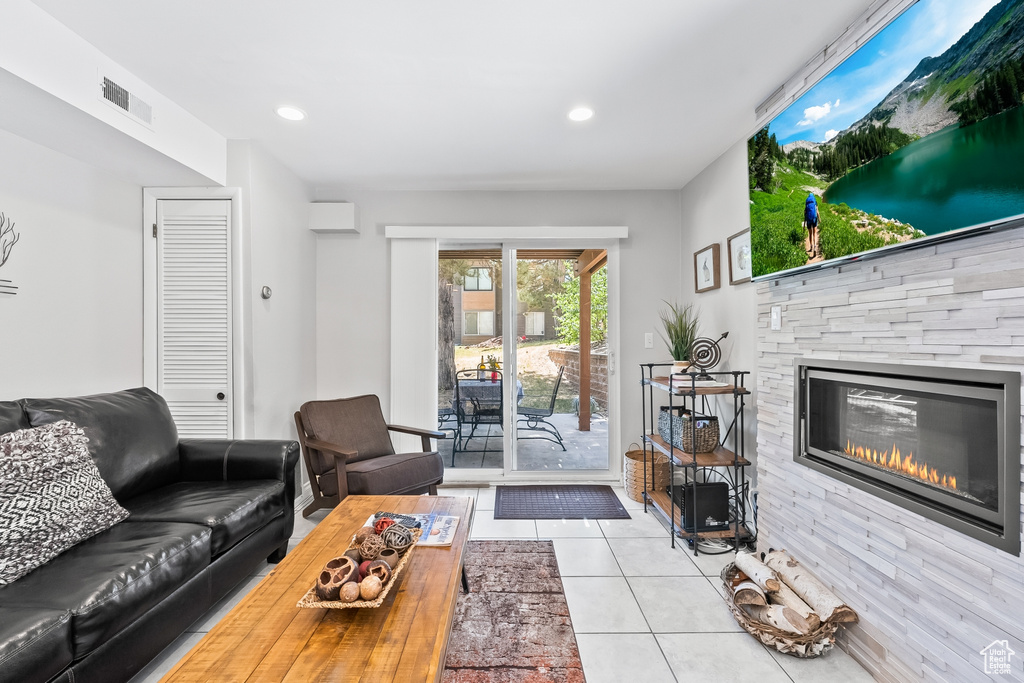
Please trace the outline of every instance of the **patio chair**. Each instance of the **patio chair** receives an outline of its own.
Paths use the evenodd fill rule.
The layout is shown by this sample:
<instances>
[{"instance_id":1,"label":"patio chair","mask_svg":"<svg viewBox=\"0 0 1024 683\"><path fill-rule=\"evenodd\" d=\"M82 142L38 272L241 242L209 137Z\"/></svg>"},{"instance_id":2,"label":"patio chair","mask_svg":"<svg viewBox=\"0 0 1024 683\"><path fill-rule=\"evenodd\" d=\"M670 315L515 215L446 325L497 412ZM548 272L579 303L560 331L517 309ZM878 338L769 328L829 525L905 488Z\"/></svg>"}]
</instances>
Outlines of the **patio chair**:
<instances>
[{"instance_id":1,"label":"patio chair","mask_svg":"<svg viewBox=\"0 0 1024 683\"><path fill-rule=\"evenodd\" d=\"M481 425L503 425L503 385L502 372L498 370L461 370L456 373L455 396L455 407L460 426L459 438L463 437L462 428L467 425L470 427L470 434L464 438L467 446ZM481 451L472 451L459 444L459 452L487 452L486 448Z\"/></svg>"},{"instance_id":2,"label":"patio chair","mask_svg":"<svg viewBox=\"0 0 1024 683\"><path fill-rule=\"evenodd\" d=\"M547 440L557 444L566 451L561 435L555 426L547 420L553 415L559 387L564 371L564 366L560 366L553 388L548 406L544 408L518 407L517 428L517 439L522 440L536 439L541 440ZM520 431L532 431L542 433L535 436L519 436Z\"/></svg>"},{"instance_id":3,"label":"patio chair","mask_svg":"<svg viewBox=\"0 0 1024 683\"><path fill-rule=\"evenodd\" d=\"M444 432L385 424L378 397L374 395L364 395L351 398L306 402L294 415L301 448L314 499L303 511L304 518L319 508L335 506L348 495L429 494L436 495L436 486L442 482L444 468L440 454L431 448L431 439L445 439ZM389 431L421 436L422 452L395 453Z\"/></svg>"},{"instance_id":4,"label":"patio chair","mask_svg":"<svg viewBox=\"0 0 1024 683\"><path fill-rule=\"evenodd\" d=\"M453 440L452 453L452 466L454 467L455 456L459 448L461 425L459 414L456 409L456 400L453 398L448 405L438 407L438 431L447 432L451 431Z\"/></svg>"}]
</instances>

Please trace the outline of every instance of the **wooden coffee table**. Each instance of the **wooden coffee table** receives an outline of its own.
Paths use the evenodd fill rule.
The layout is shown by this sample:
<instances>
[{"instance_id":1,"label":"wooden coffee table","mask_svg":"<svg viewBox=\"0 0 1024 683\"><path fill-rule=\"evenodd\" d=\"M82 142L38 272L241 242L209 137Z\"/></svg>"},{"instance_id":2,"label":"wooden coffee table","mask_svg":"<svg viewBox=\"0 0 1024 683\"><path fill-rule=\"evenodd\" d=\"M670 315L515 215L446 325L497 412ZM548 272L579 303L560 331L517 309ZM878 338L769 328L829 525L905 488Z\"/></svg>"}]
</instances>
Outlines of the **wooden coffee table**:
<instances>
[{"instance_id":1,"label":"wooden coffee table","mask_svg":"<svg viewBox=\"0 0 1024 683\"><path fill-rule=\"evenodd\" d=\"M464 549L471 528L472 498L432 496L349 496L336 508L223 619L161 680L166 681L373 681L441 681L446 649L459 590ZM438 513L461 517L452 547L418 547L382 605L374 609L308 609L295 606L312 585L324 564L344 551L355 532L372 513L383 510L401 513Z\"/></svg>"}]
</instances>

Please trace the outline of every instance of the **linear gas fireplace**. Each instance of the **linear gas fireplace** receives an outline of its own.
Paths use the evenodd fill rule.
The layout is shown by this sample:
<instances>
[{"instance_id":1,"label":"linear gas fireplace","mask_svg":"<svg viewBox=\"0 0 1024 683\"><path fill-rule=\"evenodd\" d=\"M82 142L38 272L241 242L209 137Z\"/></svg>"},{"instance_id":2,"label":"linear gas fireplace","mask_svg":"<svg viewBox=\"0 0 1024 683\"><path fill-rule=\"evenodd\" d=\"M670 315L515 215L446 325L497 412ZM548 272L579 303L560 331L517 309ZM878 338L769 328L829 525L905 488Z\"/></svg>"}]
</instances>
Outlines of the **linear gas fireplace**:
<instances>
[{"instance_id":1,"label":"linear gas fireplace","mask_svg":"<svg viewBox=\"0 0 1024 683\"><path fill-rule=\"evenodd\" d=\"M804 360L796 362L795 460L827 474L1013 554L1020 554L1020 377L1019 373L835 361Z\"/></svg>"}]
</instances>

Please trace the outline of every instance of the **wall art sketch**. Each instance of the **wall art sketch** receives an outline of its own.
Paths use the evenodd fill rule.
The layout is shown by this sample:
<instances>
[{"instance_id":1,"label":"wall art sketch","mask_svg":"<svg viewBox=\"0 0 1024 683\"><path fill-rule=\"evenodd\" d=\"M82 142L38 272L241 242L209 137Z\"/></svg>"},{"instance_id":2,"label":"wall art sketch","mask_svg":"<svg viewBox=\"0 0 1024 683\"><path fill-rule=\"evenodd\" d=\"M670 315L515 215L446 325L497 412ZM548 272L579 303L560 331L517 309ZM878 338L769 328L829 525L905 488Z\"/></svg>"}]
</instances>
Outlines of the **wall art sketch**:
<instances>
[{"instance_id":1,"label":"wall art sketch","mask_svg":"<svg viewBox=\"0 0 1024 683\"><path fill-rule=\"evenodd\" d=\"M695 289L695 293L700 293L720 287L719 270L720 264L720 245L716 243L694 253Z\"/></svg>"},{"instance_id":2,"label":"wall art sketch","mask_svg":"<svg viewBox=\"0 0 1024 683\"><path fill-rule=\"evenodd\" d=\"M20 238L20 234L14 231L15 223L11 218L0 212L0 270L6 264L12 252L13 248ZM17 288L11 280L0 277L0 295L4 294L13 295L17 294Z\"/></svg>"}]
</instances>

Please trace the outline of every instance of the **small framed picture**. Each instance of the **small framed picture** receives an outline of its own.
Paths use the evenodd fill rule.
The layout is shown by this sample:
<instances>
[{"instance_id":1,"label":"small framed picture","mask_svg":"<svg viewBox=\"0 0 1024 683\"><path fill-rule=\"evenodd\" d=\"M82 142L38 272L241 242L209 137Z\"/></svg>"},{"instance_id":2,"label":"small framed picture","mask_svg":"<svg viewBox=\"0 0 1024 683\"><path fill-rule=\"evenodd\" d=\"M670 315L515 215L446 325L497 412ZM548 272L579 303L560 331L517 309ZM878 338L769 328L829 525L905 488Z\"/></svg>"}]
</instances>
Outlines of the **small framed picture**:
<instances>
[{"instance_id":1,"label":"small framed picture","mask_svg":"<svg viewBox=\"0 0 1024 683\"><path fill-rule=\"evenodd\" d=\"M720 284L719 270L720 264L720 244L716 243L694 253L695 277L695 291L699 293L719 288Z\"/></svg>"},{"instance_id":2,"label":"small framed picture","mask_svg":"<svg viewBox=\"0 0 1024 683\"><path fill-rule=\"evenodd\" d=\"M750 229L746 229L728 238L729 275L730 285L735 285L750 282L752 274L751 241Z\"/></svg>"}]
</instances>

